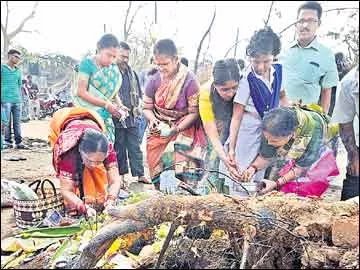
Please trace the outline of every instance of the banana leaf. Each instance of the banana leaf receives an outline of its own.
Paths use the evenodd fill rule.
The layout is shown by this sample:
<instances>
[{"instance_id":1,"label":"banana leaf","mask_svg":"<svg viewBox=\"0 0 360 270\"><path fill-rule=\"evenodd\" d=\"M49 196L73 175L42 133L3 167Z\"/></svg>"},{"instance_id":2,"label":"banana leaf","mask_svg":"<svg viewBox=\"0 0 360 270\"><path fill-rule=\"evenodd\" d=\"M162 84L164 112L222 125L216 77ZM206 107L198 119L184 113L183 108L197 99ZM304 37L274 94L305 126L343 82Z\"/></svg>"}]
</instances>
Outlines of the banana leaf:
<instances>
[{"instance_id":1,"label":"banana leaf","mask_svg":"<svg viewBox=\"0 0 360 270\"><path fill-rule=\"evenodd\" d=\"M76 226L57 227L43 228L39 228L27 230L20 233L20 237L23 238L31 238L29 237L36 238L59 238L68 237L81 231L82 231L82 228L78 225Z\"/></svg>"}]
</instances>

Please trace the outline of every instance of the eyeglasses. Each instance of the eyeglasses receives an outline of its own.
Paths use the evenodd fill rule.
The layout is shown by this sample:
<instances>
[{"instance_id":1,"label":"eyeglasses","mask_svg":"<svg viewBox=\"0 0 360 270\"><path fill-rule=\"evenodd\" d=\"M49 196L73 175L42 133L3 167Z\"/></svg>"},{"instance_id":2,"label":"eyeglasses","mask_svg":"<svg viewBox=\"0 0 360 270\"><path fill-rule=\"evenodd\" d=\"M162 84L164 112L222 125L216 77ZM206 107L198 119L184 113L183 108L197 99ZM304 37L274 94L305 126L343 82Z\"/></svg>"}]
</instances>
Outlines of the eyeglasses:
<instances>
[{"instance_id":1,"label":"eyeglasses","mask_svg":"<svg viewBox=\"0 0 360 270\"><path fill-rule=\"evenodd\" d=\"M91 160L87 157L85 153L81 152L80 152L82 159L84 162L90 165L96 165L94 166L102 164L104 161L105 160L101 161L97 161Z\"/></svg>"},{"instance_id":2,"label":"eyeglasses","mask_svg":"<svg viewBox=\"0 0 360 270\"><path fill-rule=\"evenodd\" d=\"M304 23L313 24L318 22L320 20L318 20L314 18L311 18L307 19L301 19L296 22L296 24L300 24L303 25Z\"/></svg>"},{"instance_id":3,"label":"eyeglasses","mask_svg":"<svg viewBox=\"0 0 360 270\"><path fill-rule=\"evenodd\" d=\"M21 58L19 55L15 54L12 55L12 56L20 60Z\"/></svg>"}]
</instances>

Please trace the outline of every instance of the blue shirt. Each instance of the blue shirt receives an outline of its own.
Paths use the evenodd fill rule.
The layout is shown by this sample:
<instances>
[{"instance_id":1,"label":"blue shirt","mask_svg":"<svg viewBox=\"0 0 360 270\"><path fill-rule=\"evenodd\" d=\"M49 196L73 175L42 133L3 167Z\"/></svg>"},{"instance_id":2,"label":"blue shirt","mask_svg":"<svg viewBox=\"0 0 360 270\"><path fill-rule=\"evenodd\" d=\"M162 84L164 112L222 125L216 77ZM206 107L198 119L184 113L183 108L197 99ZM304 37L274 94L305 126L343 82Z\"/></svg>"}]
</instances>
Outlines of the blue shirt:
<instances>
[{"instance_id":1,"label":"blue shirt","mask_svg":"<svg viewBox=\"0 0 360 270\"><path fill-rule=\"evenodd\" d=\"M306 47L301 47L297 41L293 42L288 50L284 54L280 56L280 60L283 66L284 80L284 88L289 99L293 101L297 101L302 100L303 104L314 103L318 105L321 89L331 88L337 85L338 79L338 73L334 55L331 50L318 42L317 37Z\"/></svg>"}]
</instances>

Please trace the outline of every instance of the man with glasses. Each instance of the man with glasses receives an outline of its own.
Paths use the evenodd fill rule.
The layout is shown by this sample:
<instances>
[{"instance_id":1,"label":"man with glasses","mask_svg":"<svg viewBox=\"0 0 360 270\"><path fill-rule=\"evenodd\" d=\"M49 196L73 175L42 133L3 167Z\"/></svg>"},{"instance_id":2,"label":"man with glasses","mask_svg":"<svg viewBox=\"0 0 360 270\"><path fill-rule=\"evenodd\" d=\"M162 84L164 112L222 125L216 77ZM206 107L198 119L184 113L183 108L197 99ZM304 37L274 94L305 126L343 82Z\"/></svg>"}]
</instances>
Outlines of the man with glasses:
<instances>
[{"instance_id":1,"label":"man with glasses","mask_svg":"<svg viewBox=\"0 0 360 270\"><path fill-rule=\"evenodd\" d=\"M330 105L331 95L331 88L337 85L338 79L337 69L334 56L330 49L319 43L316 33L321 23L322 8L320 4L316 2L310 1L301 5L298 10L298 18L296 25L297 40L292 43L289 48L280 59L283 65L284 73L284 86L287 95L290 100L295 103L308 104L315 103L320 105L324 112L328 113Z\"/></svg>"},{"instance_id":2,"label":"man with glasses","mask_svg":"<svg viewBox=\"0 0 360 270\"><path fill-rule=\"evenodd\" d=\"M21 60L21 54L18 50L11 49L8 53L8 62L1 65L1 105L5 113L8 120L5 129L5 148L11 148L13 147L11 135L11 120L13 123L13 127L14 131L16 148L19 149L23 149L26 147L22 144L21 129L20 123L21 121L21 106L22 100L21 96L22 76L21 72L18 66Z\"/></svg>"}]
</instances>

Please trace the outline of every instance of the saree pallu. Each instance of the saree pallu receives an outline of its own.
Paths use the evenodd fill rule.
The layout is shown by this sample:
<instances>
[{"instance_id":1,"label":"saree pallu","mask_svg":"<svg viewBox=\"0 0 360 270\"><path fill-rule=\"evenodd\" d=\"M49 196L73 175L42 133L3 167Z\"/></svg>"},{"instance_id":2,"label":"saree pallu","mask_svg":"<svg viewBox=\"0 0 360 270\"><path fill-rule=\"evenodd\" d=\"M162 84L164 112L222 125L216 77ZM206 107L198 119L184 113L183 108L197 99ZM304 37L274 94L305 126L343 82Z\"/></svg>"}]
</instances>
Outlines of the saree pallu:
<instances>
[{"instance_id":1,"label":"saree pallu","mask_svg":"<svg viewBox=\"0 0 360 270\"><path fill-rule=\"evenodd\" d=\"M300 196L305 197L314 196L319 197L328 189L330 180L332 176L336 176L340 173L336 163L336 159L332 152L329 148L325 147L321 152L322 152L318 161L315 162L306 172L304 177L301 177L286 184L281 187L280 191L286 193L294 193ZM294 160L290 160L282 169L279 173L280 176L283 176L295 166Z\"/></svg>"},{"instance_id":2,"label":"saree pallu","mask_svg":"<svg viewBox=\"0 0 360 270\"><path fill-rule=\"evenodd\" d=\"M58 110L54 115L50 123L50 131L49 140L53 149L53 166L59 178L60 170L59 163L61 159L65 154L74 149L79 143L82 136L87 129L91 128L101 131L105 130L104 124L101 118L97 113L87 109L78 107L79 108L74 107L72 108L66 108ZM104 165L102 165L92 169L84 168L82 175L82 184L86 203L91 203L103 204L105 200L107 183L107 174ZM84 123L76 120L90 119L96 122L94 124ZM79 187L74 187L73 191L78 197L80 194ZM69 159L76 161L76 157L72 157ZM66 207L71 207L66 202L65 202ZM77 179L70 179L75 181Z\"/></svg>"},{"instance_id":3,"label":"saree pallu","mask_svg":"<svg viewBox=\"0 0 360 270\"><path fill-rule=\"evenodd\" d=\"M194 168L201 168L204 166L204 162L207 151L206 147L207 143L205 135L199 120L189 128L171 137L160 137L160 135L149 135L147 138L147 155L148 163L151 179L154 184L158 182L160 174L165 170L171 169L175 170L175 176L180 179L186 182L188 180L199 181L203 174ZM175 125L180 124L184 118L184 117L177 121Z\"/></svg>"},{"instance_id":4,"label":"saree pallu","mask_svg":"<svg viewBox=\"0 0 360 270\"><path fill-rule=\"evenodd\" d=\"M119 90L121 86L122 82L122 77L120 72L118 68L114 63L108 67L104 67L98 70L91 75L80 72L74 79L74 85L78 86L77 85L79 79L88 80L88 87L87 91L92 95L103 100L110 102L115 97ZM115 139L115 127L112 118L112 116L105 108L94 105L84 100L77 95L77 87L75 87L72 92L73 94L73 99L75 106L78 106L87 108L97 112L103 120L106 128L105 133L111 143L114 143ZM88 62L92 63L90 59L86 59Z\"/></svg>"}]
</instances>

